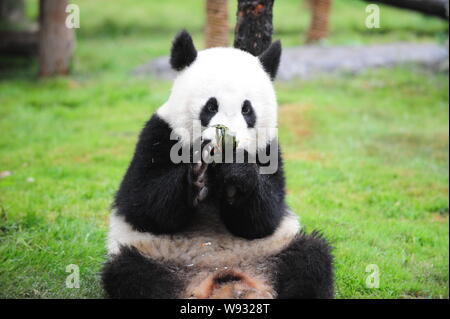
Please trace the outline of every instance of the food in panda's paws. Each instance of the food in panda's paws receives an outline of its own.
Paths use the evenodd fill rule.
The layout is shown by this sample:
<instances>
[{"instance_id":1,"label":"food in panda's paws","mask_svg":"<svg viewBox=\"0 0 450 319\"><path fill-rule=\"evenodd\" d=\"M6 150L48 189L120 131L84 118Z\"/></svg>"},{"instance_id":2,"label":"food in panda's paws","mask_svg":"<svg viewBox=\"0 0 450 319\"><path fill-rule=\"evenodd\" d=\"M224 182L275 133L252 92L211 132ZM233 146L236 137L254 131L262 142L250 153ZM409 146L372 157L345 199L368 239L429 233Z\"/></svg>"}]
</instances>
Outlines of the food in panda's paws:
<instances>
[{"instance_id":1,"label":"food in panda's paws","mask_svg":"<svg viewBox=\"0 0 450 319\"><path fill-rule=\"evenodd\" d=\"M227 126L218 124L220 125L215 125L216 131L216 146L217 150L221 153L227 150L226 145L231 145L231 150L233 150L237 147L238 143L238 142L235 135L231 133L231 132Z\"/></svg>"},{"instance_id":2,"label":"food in panda's paws","mask_svg":"<svg viewBox=\"0 0 450 319\"><path fill-rule=\"evenodd\" d=\"M238 142L235 135L231 133L231 132L227 126L218 124L211 127L214 131L214 138L206 138L202 147L202 162L211 164L215 164L224 160L224 155L229 156L226 152L231 152L230 155L234 152L238 144Z\"/></svg>"}]
</instances>

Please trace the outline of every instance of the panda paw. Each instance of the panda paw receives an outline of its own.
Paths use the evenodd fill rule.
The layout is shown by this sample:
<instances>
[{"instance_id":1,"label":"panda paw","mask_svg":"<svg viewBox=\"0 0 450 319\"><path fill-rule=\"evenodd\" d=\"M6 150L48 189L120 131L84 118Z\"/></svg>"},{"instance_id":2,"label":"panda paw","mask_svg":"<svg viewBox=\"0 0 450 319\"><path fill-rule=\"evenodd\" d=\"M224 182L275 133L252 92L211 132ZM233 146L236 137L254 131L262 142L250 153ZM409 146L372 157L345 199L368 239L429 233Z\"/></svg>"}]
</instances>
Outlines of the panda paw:
<instances>
[{"instance_id":1,"label":"panda paw","mask_svg":"<svg viewBox=\"0 0 450 319\"><path fill-rule=\"evenodd\" d=\"M216 166L216 175L221 182L225 187L225 195L227 202L231 205L235 202L237 195L245 195L251 193L255 188L257 184L259 174L257 164L247 163L240 164L234 163L229 164L225 163Z\"/></svg>"},{"instance_id":2,"label":"panda paw","mask_svg":"<svg viewBox=\"0 0 450 319\"><path fill-rule=\"evenodd\" d=\"M194 207L198 206L199 203L205 199L208 193L208 189L206 185L207 181L207 176L206 172L208 167L208 164L204 163L198 163L193 165L192 171L193 177L192 182L193 180L194 194L195 194L193 202Z\"/></svg>"}]
</instances>

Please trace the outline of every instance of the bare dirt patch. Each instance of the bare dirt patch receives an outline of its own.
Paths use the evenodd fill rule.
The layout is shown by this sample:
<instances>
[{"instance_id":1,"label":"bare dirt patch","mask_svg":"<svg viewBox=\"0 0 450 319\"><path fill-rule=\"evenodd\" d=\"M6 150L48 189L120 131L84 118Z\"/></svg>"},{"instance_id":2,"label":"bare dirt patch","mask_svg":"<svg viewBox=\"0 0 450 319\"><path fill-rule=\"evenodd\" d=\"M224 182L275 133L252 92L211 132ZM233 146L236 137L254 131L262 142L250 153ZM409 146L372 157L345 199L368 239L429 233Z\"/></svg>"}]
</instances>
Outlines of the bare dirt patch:
<instances>
[{"instance_id":1,"label":"bare dirt patch","mask_svg":"<svg viewBox=\"0 0 450 319\"><path fill-rule=\"evenodd\" d=\"M284 154L286 160L320 161L325 161L325 155L319 152L302 147L304 144L305 140L309 139L313 134L312 122L308 120L307 112L311 109L310 105L298 103L294 103L290 104L284 104L280 106L279 113L279 125L291 133L292 142L301 147L297 150L290 150Z\"/></svg>"},{"instance_id":2,"label":"bare dirt patch","mask_svg":"<svg viewBox=\"0 0 450 319\"><path fill-rule=\"evenodd\" d=\"M446 215L439 213L434 213L432 214L431 215L431 219L433 222L442 223L448 223L449 221L449 216L448 214Z\"/></svg>"},{"instance_id":3,"label":"bare dirt patch","mask_svg":"<svg viewBox=\"0 0 450 319\"><path fill-rule=\"evenodd\" d=\"M306 138L311 135L311 125L309 121L307 121L305 114L310 108L310 105L300 104L285 104L280 106L279 117L279 122L280 126L288 128L290 132L293 132L300 142Z\"/></svg>"}]
</instances>

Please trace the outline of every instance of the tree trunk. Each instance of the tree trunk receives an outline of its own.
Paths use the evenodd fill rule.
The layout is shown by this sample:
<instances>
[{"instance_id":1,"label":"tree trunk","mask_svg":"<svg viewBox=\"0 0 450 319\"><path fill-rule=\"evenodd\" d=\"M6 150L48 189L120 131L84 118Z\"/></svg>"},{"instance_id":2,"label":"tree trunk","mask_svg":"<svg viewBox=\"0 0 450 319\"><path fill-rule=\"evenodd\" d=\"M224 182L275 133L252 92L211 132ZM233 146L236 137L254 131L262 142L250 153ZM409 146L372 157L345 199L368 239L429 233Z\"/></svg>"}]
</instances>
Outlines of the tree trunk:
<instances>
[{"instance_id":1,"label":"tree trunk","mask_svg":"<svg viewBox=\"0 0 450 319\"><path fill-rule=\"evenodd\" d=\"M273 12L272 14L274 0L238 0L237 22L235 32L235 38L234 47L244 50L256 56L260 55L263 51L269 47L272 41L273 25Z\"/></svg>"},{"instance_id":2,"label":"tree trunk","mask_svg":"<svg viewBox=\"0 0 450 319\"><path fill-rule=\"evenodd\" d=\"M307 37L306 42L311 43L319 41L327 37L329 32L329 20L331 5L331 0L309 0L309 6L312 13L311 17L311 21L309 29L307 33Z\"/></svg>"},{"instance_id":3,"label":"tree trunk","mask_svg":"<svg viewBox=\"0 0 450 319\"><path fill-rule=\"evenodd\" d=\"M400 8L407 9L419 12L425 14L435 16L444 19L448 20L449 16L449 0L363 0L371 3L379 3L394 6Z\"/></svg>"},{"instance_id":4,"label":"tree trunk","mask_svg":"<svg viewBox=\"0 0 450 319\"><path fill-rule=\"evenodd\" d=\"M42 77L58 75L65 75L69 73L70 69L70 64L74 47L74 33L73 29L67 28L65 23L67 15L65 11L68 4L68 0L40 0L40 12L39 57L39 73Z\"/></svg>"},{"instance_id":5,"label":"tree trunk","mask_svg":"<svg viewBox=\"0 0 450 319\"><path fill-rule=\"evenodd\" d=\"M23 21L25 17L25 6L23 0L0 0L0 24L3 26L8 26L17 24Z\"/></svg>"},{"instance_id":6,"label":"tree trunk","mask_svg":"<svg viewBox=\"0 0 450 319\"><path fill-rule=\"evenodd\" d=\"M229 38L228 11L227 0L206 0L206 16L207 18L205 32L205 48L218 47L227 47L229 44Z\"/></svg>"}]
</instances>

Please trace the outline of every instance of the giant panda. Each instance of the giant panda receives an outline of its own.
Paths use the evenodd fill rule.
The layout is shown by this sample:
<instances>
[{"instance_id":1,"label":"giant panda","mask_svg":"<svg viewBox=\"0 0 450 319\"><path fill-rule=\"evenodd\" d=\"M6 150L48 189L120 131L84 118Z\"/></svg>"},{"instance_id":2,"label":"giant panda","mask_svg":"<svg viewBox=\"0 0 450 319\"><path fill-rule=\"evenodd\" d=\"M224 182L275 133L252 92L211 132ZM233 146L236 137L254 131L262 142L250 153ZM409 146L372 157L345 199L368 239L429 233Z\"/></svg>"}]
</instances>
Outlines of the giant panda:
<instances>
[{"instance_id":1,"label":"giant panda","mask_svg":"<svg viewBox=\"0 0 450 319\"><path fill-rule=\"evenodd\" d=\"M153 114L140 134L133 158L115 196L108 235L108 256L102 272L102 283L107 295L112 298L333 298L333 261L330 245L317 231L307 235L301 230L296 215L290 211L285 202L285 182L282 159L275 133L256 137L266 152L275 151L278 166L271 174L262 174L260 170L264 165L246 141L251 140L258 128L277 128L277 100L273 85L280 61L281 42L274 42L259 58L235 48L212 48L197 52L189 32L181 31L173 41L170 59L171 66L177 73L168 101ZM194 140L190 134L195 122L201 122L201 146L214 140L213 129L220 125L226 126L238 142L233 150L244 149L245 159L243 163L229 162L205 163L202 156L200 161L174 163L170 154L177 142L191 150ZM202 154L212 155L214 148L207 148Z\"/></svg>"}]
</instances>

